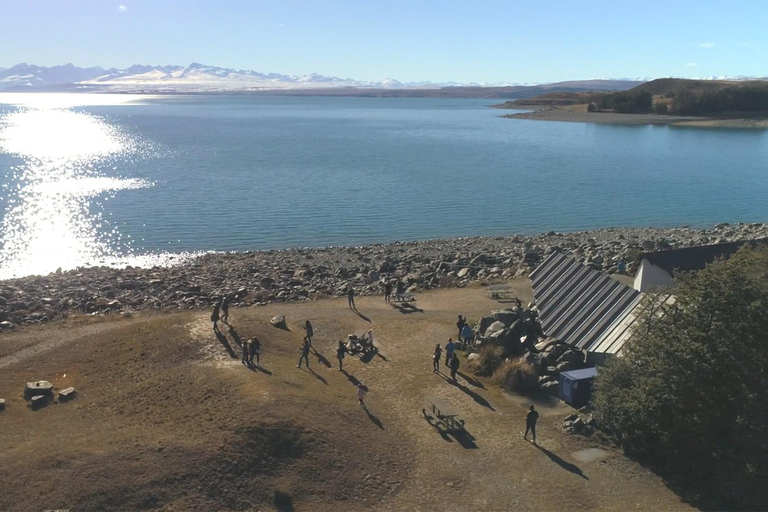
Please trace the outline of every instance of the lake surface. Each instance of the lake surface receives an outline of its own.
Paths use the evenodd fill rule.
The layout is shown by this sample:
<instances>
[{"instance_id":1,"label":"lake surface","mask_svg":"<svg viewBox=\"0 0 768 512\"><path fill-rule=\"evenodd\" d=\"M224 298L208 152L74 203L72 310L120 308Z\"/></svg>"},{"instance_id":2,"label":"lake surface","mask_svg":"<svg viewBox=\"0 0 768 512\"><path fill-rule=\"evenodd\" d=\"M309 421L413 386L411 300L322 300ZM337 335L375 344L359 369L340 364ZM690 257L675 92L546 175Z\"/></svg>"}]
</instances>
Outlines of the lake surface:
<instances>
[{"instance_id":1,"label":"lake surface","mask_svg":"<svg viewBox=\"0 0 768 512\"><path fill-rule=\"evenodd\" d=\"M566 231L615 226L659 226L768 221L768 133L759 131L561 123L499 118L503 112L487 107L493 100L219 96L136 97L124 95L0 94L0 278L72 268L80 265L164 262L181 252L247 250L300 246L349 245L440 237Z\"/></svg>"}]
</instances>

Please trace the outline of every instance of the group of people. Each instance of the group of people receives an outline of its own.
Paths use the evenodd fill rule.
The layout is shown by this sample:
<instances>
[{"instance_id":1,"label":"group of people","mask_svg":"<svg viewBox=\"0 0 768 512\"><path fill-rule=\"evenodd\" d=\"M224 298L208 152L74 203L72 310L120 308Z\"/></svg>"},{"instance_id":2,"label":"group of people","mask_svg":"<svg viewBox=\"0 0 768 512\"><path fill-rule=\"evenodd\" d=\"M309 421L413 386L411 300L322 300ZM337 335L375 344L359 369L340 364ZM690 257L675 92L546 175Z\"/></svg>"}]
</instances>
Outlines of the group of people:
<instances>
[{"instance_id":1,"label":"group of people","mask_svg":"<svg viewBox=\"0 0 768 512\"><path fill-rule=\"evenodd\" d=\"M219 321L228 325L229 311L229 306L234 297L231 295L225 295L215 304L211 315L211 319L213 326L213 332L220 332L218 325Z\"/></svg>"},{"instance_id":2,"label":"group of people","mask_svg":"<svg viewBox=\"0 0 768 512\"><path fill-rule=\"evenodd\" d=\"M370 329L360 337L353 334L348 334L346 342L339 341L336 354L339 365L338 371L343 371L343 360L347 353L354 355L361 353L365 353L376 349L372 329Z\"/></svg>"},{"instance_id":3,"label":"group of people","mask_svg":"<svg viewBox=\"0 0 768 512\"><path fill-rule=\"evenodd\" d=\"M458 344L453 342L452 338L449 339L445 346L445 366L449 367L452 381L456 383L456 374L460 366L460 362L456 352L457 346ZM438 342L435 348L433 355L433 372L440 373L440 363L442 359L442 354L443 350Z\"/></svg>"},{"instance_id":4,"label":"group of people","mask_svg":"<svg viewBox=\"0 0 768 512\"><path fill-rule=\"evenodd\" d=\"M260 367L261 342L256 336L245 341L242 345L242 357L241 362L250 368L254 366L253 360L255 355L256 361L255 367Z\"/></svg>"},{"instance_id":5,"label":"group of people","mask_svg":"<svg viewBox=\"0 0 768 512\"><path fill-rule=\"evenodd\" d=\"M387 280L384 284L384 292L385 302L389 303L392 299L393 285L393 281L395 281L394 289L396 294L395 297L400 300L405 292L405 286L403 282L399 280Z\"/></svg>"}]
</instances>

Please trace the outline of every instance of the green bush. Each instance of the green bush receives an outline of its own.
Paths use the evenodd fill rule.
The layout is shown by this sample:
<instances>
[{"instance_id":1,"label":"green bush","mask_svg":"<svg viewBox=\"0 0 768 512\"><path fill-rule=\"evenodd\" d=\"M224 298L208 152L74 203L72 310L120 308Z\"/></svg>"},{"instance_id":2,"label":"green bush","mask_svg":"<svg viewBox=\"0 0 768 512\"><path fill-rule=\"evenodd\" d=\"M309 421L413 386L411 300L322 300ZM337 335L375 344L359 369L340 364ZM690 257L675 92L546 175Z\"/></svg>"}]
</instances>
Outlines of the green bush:
<instances>
[{"instance_id":1,"label":"green bush","mask_svg":"<svg viewBox=\"0 0 768 512\"><path fill-rule=\"evenodd\" d=\"M674 304L665 304L658 298L646 298L648 306L632 339L620 357L614 358L596 378L593 402L594 414L599 424L614 436L627 452L646 460L660 471L715 508L764 509L768 499L768 312L768 251L744 248L727 261L718 260L696 274L679 275Z\"/></svg>"},{"instance_id":2,"label":"green bush","mask_svg":"<svg viewBox=\"0 0 768 512\"><path fill-rule=\"evenodd\" d=\"M469 361L467 365L470 371L475 375L488 377L492 375L500 365L504 362L503 347L497 346L485 346L480 349L479 354L479 358L475 358Z\"/></svg>"},{"instance_id":3,"label":"green bush","mask_svg":"<svg viewBox=\"0 0 768 512\"><path fill-rule=\"evenodd\" d=\"M506 360L493 374L493 381L505 389L512 391L517 391L522 392L529 391L538 387L538 375L531 364L521 358Z\"/></svg>"}]
</instances>

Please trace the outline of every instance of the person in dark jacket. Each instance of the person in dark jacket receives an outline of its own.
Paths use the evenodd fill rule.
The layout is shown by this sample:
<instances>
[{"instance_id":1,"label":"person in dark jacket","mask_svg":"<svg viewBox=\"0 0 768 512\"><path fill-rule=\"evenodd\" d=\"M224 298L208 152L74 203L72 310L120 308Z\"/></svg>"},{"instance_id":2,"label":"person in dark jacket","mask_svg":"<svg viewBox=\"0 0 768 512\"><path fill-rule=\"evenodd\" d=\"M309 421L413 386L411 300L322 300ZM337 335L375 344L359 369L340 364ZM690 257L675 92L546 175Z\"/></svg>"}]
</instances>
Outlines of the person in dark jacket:
<instances>
[{"instance_id":1,"label":"person in dark jacket","mask_svg":"<svg viewBox=\"0 0 768 512\"><path fill-rule=\"evenodd\" d=\"M346 347L342 341L339 341L339 342L337 350L337 358L339 362L339 366L338 371L342 371L343 369L343 360L347 351Z\"/></svg>"},{"instance_id":2,"label":"person in dark jacket","mask_svg":"<svg viewBox=\"0 0 768 512\"><path fill-rule=\"evenodd\" d=\"M466 320L465 319L462 315L458 315L458 320L456 324L458 329L458 337L457 339L460 343L462 340L462 332L463 328L466 324Z\"/></svg>"},{"instance_id":3,"label":"person in dark jacket","mask_svg":"<svg viewBox=\"0 0 768 512\"><path fill-rule=\"evenodd\" d=\"M228 325L228 318L229 314L228 312L229 306L233 298L229 295L223 297L221 304L221 321Z\"/></svg>"},{"instance_id":4,"label":"person in dark jacket","mask_svg":"<svg viewBox=\"0 0 768 512\"><path fill-rule=\"evenodd\" d=\"M354 289L350 286L348 289L348 300L350 309L356 309L354 300L355 294L355 293Z\"/></svg>"},{"instance_id":5,"label":"person in dark jacket","mask_svg":"<svg viewBox=\"0 0 768 512\"><path fill-rule=\"evenodd\" d=\"M308 357L310 350L310 346L308 341L305 336L301 349L301 355L298 363L296 367L300 369L302 360L304 360L307 368L309 368L309 364Z\"/></svg>"},{"instance_id":6,"label":"person in dark jacket","mask_svg":"<svg viewBox=\"0 0 768 512\"><path fill-rule=\"evenodd\" d=\"M385 284L385 302L390 302L391 295L392 293L392 283L388 280Z\"/></svg>"},{"instance_id":7,"label":"person in dark jacket","mask_svg":"<svg viewBox=\"0 0 768 512\"><path fill-rule=\"evenodd\" d=\"M211 315L211 319L213 326L213 331L216 332L220 332L220 331L217 324L220 319L220 306L217 302L217 304L215 304Z\"/></svg>"},{"instance_id":8,"label":"person in dark jacket","mask_svg":"<svg viewBox=\"0 0 768 512\"><path fill-rule=\"evenodd\" d=\"M433 372L440 372L439 368L442 355L442 350L440 344L438 343L435 348L435 350L433 356Z\"/></svg>"},{"instance_id":9,"label":"person in dark jacket","mask_svg":"<svg viewBox=\"0 0 768 512\"><path fill-rule=\"evenodd\" d=\"M527 440L527 435L529 431L532 433L533 443L536 444L536 424L539 416L539 412L535 411L534 405L530 405L529 410L526 416L526 429L523 438Z\"/></svg>"},{"instance_id":10,"label":"person in dark jacket","mask_svg":"<svg viewBox=\"0 0 768 512\"><path fill-rule=\"evenodd\" d=\"M311 348L312 338L314 334L313 327L310 321L307 319L305 323L306 336L310 346Z\"/></svg>"},{"instance_id":11,"label":"person in dark jacket","mask_svg":"<svg viewBox=\"0 0 768 512\"><path fill-rule=\"evenodd\" d=\"M451 378L453 382L456 382L456 374L459 368L460 364L459 360L456 354L454 353L451 358L449 366L450 366L451 372Z\"/></svg>"},{"instance_id":12,"label":"person in dark jacket","mask_svg":"<svg viewBox=\"0 0 768 512\"><path fill-rule=\"evenodd\" d=\"M256 358L256 367L260 366L260 357L261 347L260 340L255 336L250 342L250 352L249 363L253 365L253 361L254 355Z\"/></svg>"}]
</instances>

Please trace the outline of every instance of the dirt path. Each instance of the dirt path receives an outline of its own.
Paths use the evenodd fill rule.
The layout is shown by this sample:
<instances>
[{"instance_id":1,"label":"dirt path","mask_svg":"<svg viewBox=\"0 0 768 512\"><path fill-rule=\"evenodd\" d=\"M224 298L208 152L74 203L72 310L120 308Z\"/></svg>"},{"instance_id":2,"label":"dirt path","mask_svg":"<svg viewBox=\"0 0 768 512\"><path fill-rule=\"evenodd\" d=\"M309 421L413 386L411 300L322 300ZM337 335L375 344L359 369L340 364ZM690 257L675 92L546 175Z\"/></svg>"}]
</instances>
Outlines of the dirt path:
<instances>
[{"instance_id":1,"label":"dirt path","mask_svg":"<svg viewBox=\"0 0 768 512\"><path fill-rule=\"evenodd\" d=\"M538 448L519 436L529 398L504 392L463 369L457 386L431 371L433 346L455 336L458 313L475 320L500 306L480 288L419 293L416 310L409 313L386 304L381 297L357 298L358 314L348 309L345 298L235 310L230 317L235 330L221 329L236 356L232 358L211 332L207 312L191 312L80 326L52 326L17 334L16 351L0 360L0 396L9 397L9 409L0 414L0 437L9 440L9 449L0 453L0 481L9 482L0 498L0 509L36 510L41 508L134 509L154 505L180 509L263 509L278 489L290 495L297 510L552 510L568 508L608 510L683 510L689 508L654 475L610 448L563 434L559 426L570 410L557 401L534 398L541 411ZM52 406L31 413L17 395L21 382L38 376L50 376L56 386L75 385L82 394L73 404ZM472 438L442 437L424 418L421 411L431 397L445 398L461 415ZM369 360L347 356L344 373L336 370L335 347L349 333L373 329L380 355ZM256 335L263 342L262 371L251 371L240 364L238 340ZM305 319L311 319L315 330L310 370L295 368ZM368 387L367 410L357 404L354 387L359 381ZM274 329L268 319L279 313L287 317L289 330ZM531 293L526 281L512 283L523 300ZM34 497L24 490L31 477L40 482ZM55 483L70 474L66 489Z\"/></svg>"}]
</instances>

